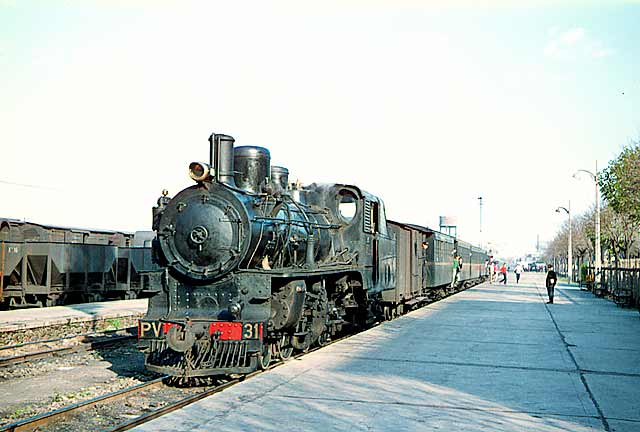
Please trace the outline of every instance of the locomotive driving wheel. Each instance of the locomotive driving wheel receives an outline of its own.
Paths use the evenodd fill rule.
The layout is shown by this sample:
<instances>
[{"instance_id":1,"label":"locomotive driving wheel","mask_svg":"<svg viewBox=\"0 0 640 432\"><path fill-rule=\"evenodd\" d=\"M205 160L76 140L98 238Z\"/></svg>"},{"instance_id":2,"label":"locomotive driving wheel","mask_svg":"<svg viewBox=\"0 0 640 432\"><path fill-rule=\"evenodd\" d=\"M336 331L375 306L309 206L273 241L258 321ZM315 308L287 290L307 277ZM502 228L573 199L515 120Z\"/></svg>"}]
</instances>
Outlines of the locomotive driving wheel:
<instances>
[{"instance_id":1,"label":"locomotive driving wheel","mask_svg":"<svg viewBox=\"0 0 640 432\"><path fill-rule=\"evenodd\" d=\"M318 339L318 345L321 347L326 346L331 340L330 333L327 329L327 331L323 332Z\"/></svg>"},{"instance_id":2,"label":"locomotive driving wheel","mask_svg":"<svg viewBox=\"0 0 640 432\"><path fill-rule=\"evenodd\" d=\"M265 370L268 368L272 358L271 353L271 344L267 343L264 343L260 352L259 352L257 357L258 361L258 366L260 370Z\"/></svg>"},{"instance_id":3,"label":"locomotive driving wheel","mask_svg":"<svg viewBox=\"0 0 640 432\"><path fill-rule=\"evenodd\" d=\"M287 335L283 335L278 343L278 349L280 356L281 360L288 360L291 356L293 352L293 347L291 344L291 337Z\"/></svg>"}]
</instances>

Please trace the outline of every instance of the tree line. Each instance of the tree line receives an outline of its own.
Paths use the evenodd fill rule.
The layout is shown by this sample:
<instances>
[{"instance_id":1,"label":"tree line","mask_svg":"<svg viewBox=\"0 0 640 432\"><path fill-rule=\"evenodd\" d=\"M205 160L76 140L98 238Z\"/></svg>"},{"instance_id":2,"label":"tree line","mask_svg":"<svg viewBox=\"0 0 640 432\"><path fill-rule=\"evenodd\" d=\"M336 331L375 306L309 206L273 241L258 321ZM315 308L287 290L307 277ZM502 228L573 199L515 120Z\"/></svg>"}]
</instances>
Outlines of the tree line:
<instances>
[{"instance_id":1,"label":"tree line","mask_svg":"<svg viewBox=\"0 0 640 432\"><path fill-rule=\"evenodd\" d=\"M640 141L633 141L623 149L617 157L609 162L608 166L597 174L597 179L602 198L600 224L602 256L616 267L621 267L621 261L627 262L632 258L640 258ZM595 206L584 213L573 217L572 226L572 248L576 266L580 266L592 260L595 242ZM546 258L549 262L555 257L565 260L568 252L568 236L569 230L568 221L566 221L546 249Z\"/></svg>"}]
</instances>

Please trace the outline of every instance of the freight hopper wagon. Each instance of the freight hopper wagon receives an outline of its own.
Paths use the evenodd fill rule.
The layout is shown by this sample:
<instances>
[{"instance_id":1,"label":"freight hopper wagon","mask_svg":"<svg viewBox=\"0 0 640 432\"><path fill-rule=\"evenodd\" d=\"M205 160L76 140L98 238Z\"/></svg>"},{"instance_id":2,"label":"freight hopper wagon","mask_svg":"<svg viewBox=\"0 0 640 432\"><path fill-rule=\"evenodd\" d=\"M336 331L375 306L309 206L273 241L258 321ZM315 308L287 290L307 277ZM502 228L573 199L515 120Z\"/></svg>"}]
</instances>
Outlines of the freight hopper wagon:
<instances>
[{"instance_id":1,"label":"freight hopper wagon","mask_svg":"<svg viewBox=\"0 0 640 432\"><path fill-rule=\"evenodd\" d=\"M128 299L155 293L159 285L160 271L156 264L152 263L150 247L154 232L138 232L134 234L112 231L57 227L38 224L11 219L0 219L0 307L8 308L52 306L58 304L77 302L98 301L111 298Z\"/></svg>"}]
</instances>

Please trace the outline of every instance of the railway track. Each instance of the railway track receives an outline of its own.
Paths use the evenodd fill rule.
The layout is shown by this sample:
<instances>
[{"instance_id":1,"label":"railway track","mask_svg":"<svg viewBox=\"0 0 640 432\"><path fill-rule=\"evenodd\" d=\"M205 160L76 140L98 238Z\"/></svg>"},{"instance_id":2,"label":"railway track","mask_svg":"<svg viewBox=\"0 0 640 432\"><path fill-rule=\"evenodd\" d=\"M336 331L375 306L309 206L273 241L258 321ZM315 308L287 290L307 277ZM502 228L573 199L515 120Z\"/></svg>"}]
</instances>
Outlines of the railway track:
<instances>
[{"instance_id":1,"label":"railway track","mask_svg":"<svg viewBox=\"0 0 640 432\"><path fill-rule=\"evenodd\" d=\"M10 424L0 428L0 432L8 431L12 432L16 431L53 430L46 428L62 420L89 408L104 404L155 388L164 387L168 389L172 388L166 384L167 375L153 380L68 406L64 408ZM222 391L249 378L265 372L260 370L250 374L223 382L192 394L185 397L176 398L177 400L157 409L150 410L144 409L139 411L149 411L124 422L120 422L109 428L98 428L98 430L107 430L111 432L125 431L182 408L214 394ZM348 338L359 332L348 334L324 344L296 354L292 358L297 359L320 349ZM279 360L269 366L268 370L278 367L287 361ZM368 328L374 327L382 323L378 322ZM83 426L89 426L83 422Z\"/></svg>"},{"instance_id":2,"label":"railway track","mask_svg":"<svg viewBox=\"0 0 640 432\"><path fill-rule=\"evenodd\" d=\"M119 432L126 431L135 427L182 408L214 394L222 391L249 378L273 369L284 364L291 359L279 360L271 365L265 370L258 370L239 378L236 378L200 393L183 399L160 409L141 416L125 423L119 425L114 428L109 430L109 432ZM320 349L348 338L360 332L358 332L343 336L320 346L313 347L307 351L298 353L290 358L297 359Z\"/></svg>"},{"instance_id":3,"label":"railway track","mask_svg":"<svg viewBox=\"0 0 640 432\"><path fill-rule=\"evenodd\" d=\"M69 416L80 411L90 408L102 403L107 403L130 395L133 393L163 385L163 381L167 377L161 377L154 380L87 400L47 413L16 422L0 428L0 432L15 432L32 431L45 426Z\"/></svg>"},{"instance_id":4,"label":"railway track","mask_svg":"<svg viewBox=\"0 0 640 432\"><path fill-rule=\"evenodd\" d=\"M25 342L11 345L5 345L0 347L0 352L15 349L41 344L75 340L79 342L87 342L98 336L102 335L104 336L115 335L119 333L126 333L134 335L137 334L137 327L129 327L103 331L71 335L62 337Z\"/></svg>"},{"instance_id":5,"label":"railway track","mask_svg":"<svg viewBox=\"0 0 640 432\"><path fill-rule=\"evenodd\" d=\"M196 402L204 398L224 390L248 378L263 372L265 371L256 371L240 378L233 379L229 381L195 395L190 396L164 407L121 424L110 430L109 432L119 432L126 431L140 425L179 409Z\"/></svg>"},{"instance_id":6,"label":"railway track","mask_svg":"<svg viewBox=\"0 0 640 432\"><path fill-rule=\"evenodd\" d=\"M48 430L47 427L81 412L99 405L106 404L152 389L167 386L166 382L169 377L163 376L153 380L68 406L54 411L42 414L1 427L0 432L21 432L41 430ZM148 412L108 429L109 432L118 432L128 430L179 409L226 389L247 379L284 364L284 360L279 360L264 371L259 370L244 376L234 378L178 400L160 408ZM332 341L322 346L315 347L306 352L299 353L292 357L296 359L329 345L345 339L354 335L350 334Z\"/></svg>"},{"instance_id":7,"label":"railway track","mask_svg":"<svg viewBox=\"0 0 640 432\"><path fill-rule=\"evenodd\" d=\"M232 380L196 395L188 397L157 410L133 419L127 422L121 424L109 430L109 432L119 432L126 431L162 416L196 402L204 398L224 390L244 380L275 368L284 364L292 359L297 359L320 349L349 338L361 332L377 326L386 321L381 322L377 322L367 328L351 333L342 336L334 340L329 341L319 346L316 346L306 351L297 354L286 360L280 360L270 365L265 371L259 370L242 377ZM446 293L444 298L449 297L457 292ZM423 306L439 301L435 300L424 304Z\"/></svg>"},{"instance_id":8,"label":"railway track","mask_svg":"<svg viewBox=\"0 0 640 432\"><path fill-rule=\"evenodd\" d=\"M75 339L80 343L75 345L45 350L41 350L29 352L7 357L0 357L0 367L4 367L27 362L39 359L76 352L89 351L109 346L128 340L134 339L137 334L127 334L123 335L116 335L95 339L87 335L77 336L26 343L3 347L0 350L5 351L16 349L20 349L40 344L61 342L65 342Z\"/></svg>"}]
</instances>

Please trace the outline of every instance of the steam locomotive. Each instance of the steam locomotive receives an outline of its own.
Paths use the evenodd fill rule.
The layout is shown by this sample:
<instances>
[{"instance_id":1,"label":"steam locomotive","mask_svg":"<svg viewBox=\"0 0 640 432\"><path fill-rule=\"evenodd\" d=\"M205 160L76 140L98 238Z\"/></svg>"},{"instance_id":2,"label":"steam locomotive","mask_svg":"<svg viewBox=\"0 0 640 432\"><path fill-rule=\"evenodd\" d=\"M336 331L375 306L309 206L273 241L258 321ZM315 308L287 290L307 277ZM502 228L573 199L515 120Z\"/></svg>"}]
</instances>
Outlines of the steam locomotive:
<instances>
[{"instance_id":1,"label":"steam locomotive","mask_svg":"<svg viewBox=\"0 0 640 432\"><path fill-rule=\"evenodd\" d=\"M153 256L164 270L161 291L149 300L148 313L139 323L139 342L148 370L183 378L246 373L266 368L274 358L286 359L296 350L304 351L313 345L323 345L340 332L362 328L376 321L390 319L422 304L482 281L486 252L429 228L386 220L383 201L353 185L333 184L289 185L287 168L270 165L270 153L266 148L251 146L234 147L234 139L229 135L213 134L209 137L210 151L209 163L194 162L189 165L189 175L196 183L169 199L165 190L153 212L153 229L158 234L152 246ZM453 253L464 257L460 280L451 288Z\"/></svg>"}]
</instances>

